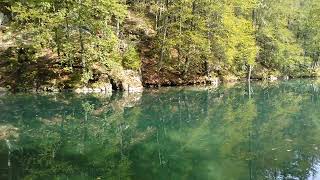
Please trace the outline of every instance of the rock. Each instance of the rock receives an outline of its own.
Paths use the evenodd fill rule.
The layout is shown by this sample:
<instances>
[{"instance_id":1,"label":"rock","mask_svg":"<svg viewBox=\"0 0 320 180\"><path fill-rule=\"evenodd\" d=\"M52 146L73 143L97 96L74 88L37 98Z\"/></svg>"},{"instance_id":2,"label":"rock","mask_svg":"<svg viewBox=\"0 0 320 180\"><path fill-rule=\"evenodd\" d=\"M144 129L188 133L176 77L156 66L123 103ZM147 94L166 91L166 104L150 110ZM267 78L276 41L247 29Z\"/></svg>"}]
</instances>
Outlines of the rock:
<instances>
[{"instance_id":1,"label":"rock","mask_svg":"<svg viewBox=\"0 0 320 180\"><path fill-rule=\"evenodd\" d=\"M99 88L93 88L93 92L95 93L99 93L103 91Z\"/></svg>"},{"instance_id":2,"label":"rock","mask_svg":"<svg viewBox=\"0 0 320 180\"><path fill-rule=\"evenodd\" d=\"M111 93L112 91L112 85L109 83L104 83L104 84L94 87L96 88L91 88L85 87L74 89L74 93L75 92L80 94L81 93Z\"/></svg>"},{"instance_id":3,"label":"rock","mask_svg":"<svg viewBox=\"0 0 320 180\"><path fill-rule=\"evenodd\" d=\"M28 92L35 93L39 92L38 89L34 88L30 89L29 88Z\"/></svg>"},{"instance_id":4,"label":"rock","mask_svg":"<svg viewBox=\"0 0 320 180\"><path fill-rule=\"evenodd\" d=\"M130 92L134 93L139 92L143 92L143 87L130 87L129 85L128 92Z\"/></svg>"},{"instance_id":5,"label":"rock","mask_svg":"<svg viewBox=\"0 0 320 180\"><path fill-rule=\"evenodd\" d=\"M60 92L60 89L49 85L43 85L41 86L36 89L34 88L29 91L33 92Z\"/></svg>"},{"instance_id":6,"label":"rock","mask_svg":"<svg viewBox=\"0 0 320 180\"><path fill-rule=\"evenodd\" d=\"M285 80L289 80L289 76L283 76L282 79Z\"/></svg>"},{"instance_id":7,"label":"rock","mask_svg":"<svg viewBox=\"0 0 320 180\"><path fill-rule=\"evenodd\" d=\"M7 88L1 87L0 88L0 92L7 92L9 90Z\"/></svg>"},{"instance_id":8,"label":"rock","mask_svg":"<svg viewBox=\"0 0 320 180\"><path fill-rule=\"evenodd\" d=\"M109 84L105 84L103 88L105 89L105 92L112 92L112 84L108 83Z\"/></svg>"},{"instance_id":9,"label":"rock","mask_svg":"<svg viewBox=\"0 0 320 180\"><path fill-rule=\"evenodd\" d=\"M138 72L130 70L124 70L124 74L123 78L121 82L122 82L122 89L123 91L134 92L141 92L143 91L143 87L142 83L141 76Z\"/></svg>"},{"instance_id":10,"label":"rock","mask_svg":"<svg viewBox=\"0 0 320 180\"><path fill-rule=\"evenodd\" d=\"M47 86L44 85L39 87L35 90L38 92L42 92L47 91Z\"/></svg>"},{"instance_id":11,"label":"rock","mask_svg":"<svg viewBox=\"0 0 320 180\"><path fill-rule=\"evenodd\" d=\"M215 77L207 77L206 79L206 83L211 85L216 86L219 84L219 78Z\"/></svg>"},{"instance_id":12,"label":"rock","mask_svg":"<svg viewBox=\"0 0 320 180\"><path fill-rule=\"evenodd\" d=\"M278 77L274 76L271 75L268 79L271 81L277 81L278 79Z\"/></svg>"},{"instance_id":13,"label":"rock","mask_svg":"<svg viewBox=\"0 0 320 180\"><path fill-rule=\"evenodd\" d=\"M89 92L89 88L85 87L83 87L82 90L81 94L82 93L88 93Z\"/></svg>"},{"instance_id":14,"label":"rock","mask_svg":"<svg viewBox=\"0 0 320 180\"><path fill-rule=\"evenodd\" d=\"M52 87L48 87L47 90L49 92L59 92L60 90L58 88Z\"/></svg>"},{"instance_id":15,"label":"rock","mask_svg":"<svg viewBox=\"0 0 320 180\"><path fill-rule=\"evenodd\" d=\"M96 88L94 89L100 89L100 92L108 93L112 92L112 85L109 83L105 83L101 85L100 85Z\"/></svg>"},{"instance_id":16,"label":"rock","mask_svg":"<svg viewBox=\"0 0 320 180\"><path fill-rule=\"evenodd\" d=\"M52 88L52 92L60 92L60 89L56 88Z\"/></svg>"},{"instance_id":17,"label":"rock","mask_svg":"<svg viewBox=\"0 0 320 180\"><path fill-rule=\"evenodd\" d=\"M142 79L141 75L137 72L132 70L120 70L118 71L114 71L112 75L110 77L110 81L112 85L112 89L117 90L132 92L142 92L143 90Z\"/></svg>"},{"instance_id":18,"label":"rock","mask_svg":"<svg viewBox=\"0 0 320 180\"><path fill-rule=\"evenodd\" d=\"M83 89L82 88L78 88L74 90L74 92L79 93L79 94L83 92Z\"/></svg>"}]
</instances>

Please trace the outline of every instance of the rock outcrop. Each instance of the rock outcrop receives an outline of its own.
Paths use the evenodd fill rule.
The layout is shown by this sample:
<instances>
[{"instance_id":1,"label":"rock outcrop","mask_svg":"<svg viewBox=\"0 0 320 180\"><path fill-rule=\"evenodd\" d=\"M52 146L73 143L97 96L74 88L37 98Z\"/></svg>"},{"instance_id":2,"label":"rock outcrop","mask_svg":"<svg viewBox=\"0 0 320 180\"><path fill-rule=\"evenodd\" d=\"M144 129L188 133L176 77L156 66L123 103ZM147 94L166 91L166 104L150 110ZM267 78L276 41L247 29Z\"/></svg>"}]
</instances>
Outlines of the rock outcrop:
<instances>
[{"instance_id":1,"label":"rock outcrop","mask_svg":"<svg viewBox=\"0 0 320 180\"><path fill-rule=\"evenodd\" d=\"M104 83L102 84L98 87L84 87L78 88L74 90L77 93L111 93L112 91L112 85L109 83Z\"/></svg>"},{"instance_id":2,"label":"rock outcrop","mask_svg":"<svg viewBox=\"0 0 320 180\"><path fill-rule=\"evenodd\" d=\"M143 91L143 87L140 73L130 70L125 70L118 72L118 74L117 75L113 75L110 79L110 81L112 85L112 89L115 90L125 91L132 92L141 92Z\"/></svg>"},{"instance_id":3,"label":"rock outcrop","mask_svg":"<svg viewBox=\"0 0 320 180\"><path fill-rule=\"evenodd\" d=\"M143 91L143 87L142 82L141 75L137 72L130 70L124 70L124 75L122 81L122 89L123 91L134 92L141 92Z\"/></svg>"}]
</instances>

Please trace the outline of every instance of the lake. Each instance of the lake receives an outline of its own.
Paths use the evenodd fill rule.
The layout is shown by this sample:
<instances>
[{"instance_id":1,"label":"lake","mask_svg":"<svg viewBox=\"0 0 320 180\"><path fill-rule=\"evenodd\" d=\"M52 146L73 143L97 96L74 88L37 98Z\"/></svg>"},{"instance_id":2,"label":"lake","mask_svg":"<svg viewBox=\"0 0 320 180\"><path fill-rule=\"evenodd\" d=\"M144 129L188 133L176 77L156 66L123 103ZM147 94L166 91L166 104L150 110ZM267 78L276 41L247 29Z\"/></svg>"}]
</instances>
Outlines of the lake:
<instances>
[{"instance_id":1,"label":"lake","mask_svg":"<svg viewBox=\"0 0 320 180\"><path fill-rule=\"evenodd\" d=\"M320 179L320 81L312 80L293 80L281 82L262 82L230 84L207 88L201 87L161 88L157 90L147 90L141 94L127 94L123 93L82 95L70 93L50 94L0 94L0 179L8 180L29 179L46 179L72 180L99 179L168 180L188 179L223 180L298 179Z\"/></svg>"}]
</instances>

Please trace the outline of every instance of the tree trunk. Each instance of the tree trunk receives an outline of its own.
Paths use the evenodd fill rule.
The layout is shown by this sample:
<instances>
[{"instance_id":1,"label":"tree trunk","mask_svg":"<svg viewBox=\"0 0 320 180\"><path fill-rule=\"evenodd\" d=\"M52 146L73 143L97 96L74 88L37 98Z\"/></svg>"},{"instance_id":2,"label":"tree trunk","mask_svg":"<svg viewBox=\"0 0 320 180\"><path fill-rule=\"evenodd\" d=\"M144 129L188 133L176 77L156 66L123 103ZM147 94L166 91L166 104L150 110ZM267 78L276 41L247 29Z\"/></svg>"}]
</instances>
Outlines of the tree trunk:
<instances>
[{"instance_id":1,"label":"tree trunk","mask_svg":"<svg viewBox=\"0 0 320 180\"><path fill-rule=\"evenodd\" d=\"M120 22L118 18L115 20L117 21L116 24L116 30L117 28L116 32L118 39L120 36Z\"/></svg>"},{"instance_id":2,"label":"tree trunk","mask_svg":"<svg viewBox=\"0 0 320 180\"><path fill-rule=\"evenodd\" d=\"M82 20L80 9L79 10L78 14L79 16L79 20L78 18L79 24L79 28L78 26L79 31L79 35L80 47L80 59L82 63L83 68L86 69L86 62L84 57L83 56L85 50L84 48L83 33L81 27L82 29L82 22L83 18ZM82 0L80 0L79 5L80 3L80 7L82 7Z\"/></svg>"},{"instance_id":3,"label":"tree trunk","mask_svg":"<svg viewBox=\"0 0 320 180\"><path fill-rule=\"evenodd\" d=\"M162 65L164 57L164 53L165 49L164 47L166 39L167 33L167 26L166 24L167 18L166 16L164 23L164 29L162 42L161 47L161 51L159 65L160 65L159 70L159 72L162 68Z\"/></svg>"},{"instance_id":4,"label":"tree trunk","mask_svg":"<svg viewBox=\"0 0 320 180\"><path fill-rule=\"evenodd\" d=\"M60 60L60 43L58 33L58 28L55 28L55 41L57 45L57 51L58 57Z\"/></svg>"},{"instance_id":5,"label":"tree trunk","mask_svg":"<svg viewBox=\"0 0 320 180\"><path fill-rule=\"evenodd\" d=\"M252 65L249 65L248 76L248 81L251 81L252 67Z\"/></svg>"}]
</instances>

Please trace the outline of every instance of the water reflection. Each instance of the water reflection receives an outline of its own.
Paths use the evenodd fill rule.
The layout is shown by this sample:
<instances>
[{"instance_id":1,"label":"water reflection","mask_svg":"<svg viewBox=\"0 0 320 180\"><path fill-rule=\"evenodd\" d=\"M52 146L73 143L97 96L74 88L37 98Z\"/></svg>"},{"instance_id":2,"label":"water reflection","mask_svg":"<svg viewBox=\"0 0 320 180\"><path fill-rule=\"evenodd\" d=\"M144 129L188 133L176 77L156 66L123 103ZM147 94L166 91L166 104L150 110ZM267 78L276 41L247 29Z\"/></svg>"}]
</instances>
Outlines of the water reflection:
<instances>
[{"instance_id":1,"label":"water reflection","mask_svg":"<svg viewBox=\"0 0 320 180\"><path fill-rule=\"evenodd\" d=\"M227 85L216 88L169 88L147 91L142 94L86 95L66 94L32 95L23 94L15 95L5 95L0 97L0 179L192 179L313 179L319 179L320 131L319 90L317 81L289 81L287 82L261 83Z\"/></svg>"}]
</instances>

